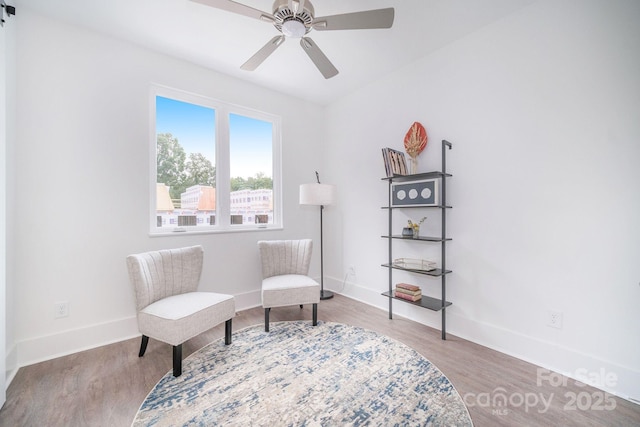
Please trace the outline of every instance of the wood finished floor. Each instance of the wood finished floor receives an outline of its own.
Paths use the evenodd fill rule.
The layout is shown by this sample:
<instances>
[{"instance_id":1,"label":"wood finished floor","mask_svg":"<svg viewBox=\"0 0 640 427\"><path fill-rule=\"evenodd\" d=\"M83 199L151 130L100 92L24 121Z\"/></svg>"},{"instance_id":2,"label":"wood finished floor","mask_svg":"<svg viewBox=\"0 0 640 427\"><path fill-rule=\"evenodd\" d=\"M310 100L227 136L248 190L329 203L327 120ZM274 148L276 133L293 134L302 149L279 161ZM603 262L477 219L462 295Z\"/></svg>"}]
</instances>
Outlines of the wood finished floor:
<instances>
[{"instance_id":1,"label":"wood finished floor","mask_svg":"<svg viewBox=\"0 0 640 427\"><path fill-rule=\"evenodd\" d=\"M547 382L537 386L537 367L533 365L448 334L447 341L440 340L440 331L402 318L388 319L387 312L336 294L334 299L321 301L319 309L319 320L348 324L374 330L400 341L420 352L447 376L461 396L465 396L475 427L492 426L640 426L640 405L609 395L597 405L604 393L594 388L577 386L573 380L566 379L567 386L554 387ZM7 390L7 400L0 413L0 426L129 426L140 405L154 385L171 369L171 346L151 340L144 358L138 358L139 339L132 339L21 368ZM184 358L213 340L223 339L225 323L185 343L183 352ZM271 309L271 321L311 319L311 306L301 310L297 307ZM263 322L263 310L259 307L238 312L233 322L234 331ZM505 407L492 406L485 397L495 398L502 391L512 402ZM534 406L535 396L551 403L547 410L540 399ZM520 403L522 399L529 399L530 407ZM615 404L614 410L603 409L611 406ZM586 405L593 409L581 410Z\"/></svg>"}]
</instances>

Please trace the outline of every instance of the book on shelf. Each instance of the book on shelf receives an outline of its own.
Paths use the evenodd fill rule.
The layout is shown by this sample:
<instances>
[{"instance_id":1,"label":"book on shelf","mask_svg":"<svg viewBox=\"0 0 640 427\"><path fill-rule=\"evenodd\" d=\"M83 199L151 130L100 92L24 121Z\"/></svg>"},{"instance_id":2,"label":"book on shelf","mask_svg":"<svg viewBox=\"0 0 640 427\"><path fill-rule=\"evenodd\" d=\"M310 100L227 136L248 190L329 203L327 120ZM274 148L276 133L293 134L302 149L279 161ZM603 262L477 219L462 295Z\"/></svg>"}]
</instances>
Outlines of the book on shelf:
<instances>
[{"instance_id":1,"label":"book on shelf","mask_svg":"<svg viewBox=\"0 0 640 427\"><path fill-rule=\"evenodd\" d=\"M406 283L398 283L397 285L396 283L396 288L400 288L405 289L412 291L419 291L420 289L420 287L419 286Z\"/></svg>"},{"instance_id":2,"label":"book on shelf","mask_svg":"<svg viewBox=\"0 0 640 427\"><path fill-rule=\"evenodd\" d=\"M396 287L395 291L397 292L395 293L400 293L413 296L422 294L421 293L421 290L413 291L401 288Z\"/></svg>"},{"instance_id":3,"label":"book on shelf","mask_svg":"<svg viewBox=\"0 0 640 427\"><path fill-rule=\"evenodd\" d=\"M389 152L391 157L394 161L394 167L395 165L394 173L398 175L407 175L408 171L407 168L405 155L403 152L389 148Z\"/></svg>"},{"instance_id":4,"label":"book on shelf","mask_svg":"<svg viewBox=\"0 0 640 427\"><path fill-rule=\"evenodd\" d=\"M382 153L387 177L391 177L395 175L407 175L407 168L405 155L403 152L389 148L382 148Z\"/></svg>"},{"instance_id":5,"label":"book on shelf","mask_svg":"<svg viewBox=\"0 0 640 427\"><path fill-rule=\"evenodd\" d=\"M382 148L382 152L383 160L385 168L386 177L391 177L393 174L390 168L389 160L388 155L385 148Z\"/></svg>"},{"instance_id":6,"label":"book on shelf","mask_svg":"<svg viewBox=\"0 0 640 427\"><path fill-rule=\"evenodd\" d=\"M418 301L422 299L422 295L421 294L417 295L409 295L395 291L395 297L398 298L413 302Z\"/></svg>"}]
</instances>

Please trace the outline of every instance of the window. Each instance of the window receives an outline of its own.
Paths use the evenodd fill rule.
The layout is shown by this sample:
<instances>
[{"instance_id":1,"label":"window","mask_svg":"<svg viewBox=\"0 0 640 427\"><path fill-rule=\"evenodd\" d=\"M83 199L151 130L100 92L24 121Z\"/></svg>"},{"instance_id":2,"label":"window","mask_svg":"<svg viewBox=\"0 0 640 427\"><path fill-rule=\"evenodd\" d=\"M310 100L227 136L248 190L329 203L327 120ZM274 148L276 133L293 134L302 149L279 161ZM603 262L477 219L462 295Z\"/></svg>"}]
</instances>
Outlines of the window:
<instances>
[{"instance_id":1,"label":"window","mask_svg":"<svg viewBox=\"0 0 640 427\"><path fill-rule=\"evenodd\" d=\"M151 201L150 226L152 235L178 232L202 232L277 228L281 227L280 197L280 119L276 116L231 105L208 98L154 85L151 92L152 117L151 134Z\"/></svg>"}]
</instances>

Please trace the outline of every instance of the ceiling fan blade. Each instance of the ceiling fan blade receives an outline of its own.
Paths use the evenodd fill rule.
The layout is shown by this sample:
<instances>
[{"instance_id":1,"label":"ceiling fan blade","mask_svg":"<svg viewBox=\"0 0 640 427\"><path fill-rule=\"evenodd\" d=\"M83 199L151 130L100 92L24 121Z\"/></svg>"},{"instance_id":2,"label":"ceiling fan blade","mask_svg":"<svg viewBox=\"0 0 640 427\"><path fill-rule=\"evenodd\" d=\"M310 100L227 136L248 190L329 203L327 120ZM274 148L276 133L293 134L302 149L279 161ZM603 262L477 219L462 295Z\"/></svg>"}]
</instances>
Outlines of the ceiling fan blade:
<instances>
[{"instance_id":1,"label":"ceiling fan blade","mask_svg":"<svg viewBox=\"0 0 640 427\"><path fill-rule=\"evenodd\" d=\"M275 18L271 14L231 0L191 0L191 1L226 11L269 22L271 23L275 22Z\"/></svg>"},{"instance_id":2,"label":"ceiling fan blade","mask_svg":"<svg viewBox=\"0 0 640 427\"><path fill-rule=\"evenodd\" d=\"M273 38L240 67L242 69L248 71L253 71L270 55L284 42L286 36L282 35Z\"/></svg>"},{"instance_id":3,"label":"ceiling fan blade","mask_svg":"<svg viewBox=\"0 0 640 427\"><path fill-rule=\"evenodd\" d=\"M319 31L334 30L363 29L390 28L394 20L394 8L380 9L350 13L315 18L312 24L314 29Z\"/></svg>"},{"instance_id":4,"label":"ceiling fan blade","mask_svg":"<svg viewBox=\"0 0 640 427\"><path fill-rule=\"evenodd\" d=\"M338 74L338 71L324 54L313 41L313 40L307 37L302 37L300 43L303 49L314 63L318 69L326 79L333 77Z\"/></svg>"}]
</instances>

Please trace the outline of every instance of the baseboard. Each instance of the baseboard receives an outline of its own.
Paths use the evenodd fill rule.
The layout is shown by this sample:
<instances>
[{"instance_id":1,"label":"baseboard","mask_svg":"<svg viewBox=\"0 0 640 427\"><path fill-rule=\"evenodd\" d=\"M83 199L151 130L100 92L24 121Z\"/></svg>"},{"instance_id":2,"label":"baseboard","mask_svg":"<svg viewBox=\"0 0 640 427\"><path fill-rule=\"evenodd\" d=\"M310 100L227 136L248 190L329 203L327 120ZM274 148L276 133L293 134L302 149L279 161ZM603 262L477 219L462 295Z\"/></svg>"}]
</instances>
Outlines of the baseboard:
<instances>
[{"instance_id":1,"label":"baseboard","mask_svg":"<svg viewBox=\"0 0 640 427\"><path fill-rule=\"evenodd\" d=\"M136 316L125 318L68 330L53 334L20 341L13 346L11 352L7 354L7 379L11 373L9 367L13 367L12 380L19 367L26 366L36 363L110 344L139 336ZM246 310L261 304L260 289L246 293L235 295L236 311Z\"/></svg>"},{"instance_id":2,"label":"baseboard","mask_svg":"<svg viewBox=\"0 0 640 427\"><path fill-rule=\"evenodd\" d=\"M447 332L462 338L530 363L546 370L561 374L576 382L590 385L598 389L635 403L639 403L640 391L640 372L613 362L554 343L528 336L490 324L475 322L453 313L448 313L448 320ZM549 372L541 371L540 381L550 381Z\"/></svg>"},{"instance_id":3,"label":"baseboard","mask_svg":"<svg viewBox=\"0 0 640 427\"><path fill-rule=\"evenodd\" d=\"M261 291L262 290L258 289L253 291L248 292L234 295L236 308L236 311L240 311L256 307L262 305L261 298Z\"/></svg>"},{"instance_id":4,"label":"baseboard","mask_svg":"<svg viewBox=\"0 0 640 427\"><path fill-rule=\"evenodd\" d=\"M17 341L17 366L21 367L86 350L121 341L139 336L136 317L130 317L68 330L57 333L25 340Z\"/></svg>"},{"instance_id":5,"label":"baseboard","mask_svg":"<svg viewBox=\"0 0 640 427\"><path fill-rule=\"evenodd\" d=\"M640 403L640 372L631 368L565 347L490 324L477 322L457 314L454 310L448 310L447 315L447 333L519 359L553 372L561 374L573 380L590 385L598 389L635 403ZM325 287L344 296L387 311L388 301L381 293L356 284L325 277ZM405 304L395 303L393 312L395 316L400 316L440 330L440 313Z\"/></svg>"}]
</instances>

